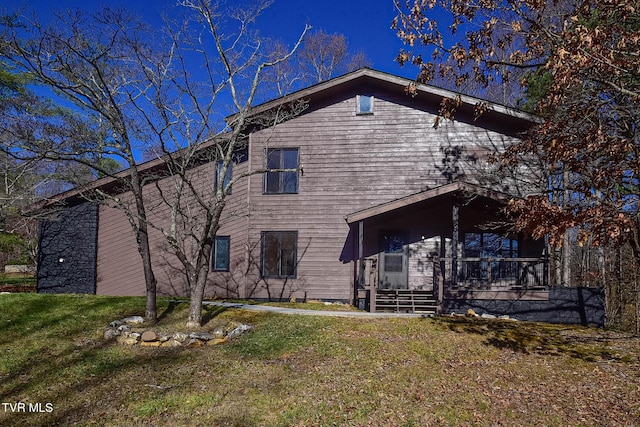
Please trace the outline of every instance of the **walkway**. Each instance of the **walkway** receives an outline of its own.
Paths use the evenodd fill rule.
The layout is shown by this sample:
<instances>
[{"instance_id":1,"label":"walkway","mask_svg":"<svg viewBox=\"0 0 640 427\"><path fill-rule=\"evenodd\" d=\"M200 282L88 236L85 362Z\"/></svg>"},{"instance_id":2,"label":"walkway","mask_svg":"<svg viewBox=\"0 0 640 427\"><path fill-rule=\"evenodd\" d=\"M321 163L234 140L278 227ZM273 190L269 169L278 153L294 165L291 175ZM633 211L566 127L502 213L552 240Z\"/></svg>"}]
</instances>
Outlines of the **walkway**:
<instances>
[{"instance_id":1,"label":"walkway","mask_svg":"<svg viewBox=\"0 0 640 427\"><path fill-rule=\"evenodd\" d=\"M202 305L210 305L231 308L235 308L247 310L272 312L281 314L304 315L336 317L369 318L407 318L426 317L422 314L406 313L372 313L361 311L337 311L321 310L299 309L260 305L253 305L237 303L233 303L209 301L204 301Z\"/></svg>"}]
</instances>

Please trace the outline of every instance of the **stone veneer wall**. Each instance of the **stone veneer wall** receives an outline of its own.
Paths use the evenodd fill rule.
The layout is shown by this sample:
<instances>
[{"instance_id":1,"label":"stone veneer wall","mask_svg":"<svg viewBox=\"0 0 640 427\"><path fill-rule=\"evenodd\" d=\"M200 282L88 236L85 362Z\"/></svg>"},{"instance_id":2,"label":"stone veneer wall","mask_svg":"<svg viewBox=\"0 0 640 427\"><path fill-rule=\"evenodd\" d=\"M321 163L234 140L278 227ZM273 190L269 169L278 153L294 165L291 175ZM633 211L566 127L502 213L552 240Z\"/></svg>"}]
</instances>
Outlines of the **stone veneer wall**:
<instances>
[{"instance_id":1,"label":"stone veneer wall","mask_svg":"<svg viewBox=\"0 0 640 427\"><path fill-rule=\"evenodd\" d=\"M549 287L549 299L545 301L513 300L444 300L443 312L447 314L454 313L464 314L469 309L473 309L478 315L487 314L496 316L507 315L511 318L526 321L533 321L553 323L577 324L602 327L605 323L605 296L602 288L571 287Z\"/></svg>"},{"instance_id":2,"label":"stone veneer wall","mask_svg":"<svg viewBox=\"0 0 640 427\"><path fill-rule=\"evenodd\" d=\"M48 219L40 221L39 230L37 289L38 293L66 293L95 294L96 288L96 266L98 219L98 205L87 202L77 205L63 208L51 215Z\"/></svg>"}]
</instances>

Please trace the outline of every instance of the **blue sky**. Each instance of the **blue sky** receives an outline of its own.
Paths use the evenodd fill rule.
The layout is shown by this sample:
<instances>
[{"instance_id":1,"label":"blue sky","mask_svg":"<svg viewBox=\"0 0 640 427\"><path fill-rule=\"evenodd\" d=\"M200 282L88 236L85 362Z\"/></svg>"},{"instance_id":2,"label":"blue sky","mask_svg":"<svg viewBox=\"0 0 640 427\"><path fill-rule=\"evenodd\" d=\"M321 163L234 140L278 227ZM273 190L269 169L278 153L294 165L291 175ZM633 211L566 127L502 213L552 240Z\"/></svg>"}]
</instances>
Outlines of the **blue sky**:
<instances>
[{"instance_id":1,"label":"blue sky","mask_svg":"<svg viewBox=\"0 0 640 427\"><path fill-rule=\"evenodd\" d=\"M408 77L415 77L417 71L409 67L401 68L393 61L402 44L389 26L395 15L393 0L275 0L274 4L266 10L259 20L259 27L263 36L282 40L291 43L297 39L307 22L316 30L321 29L329 33L340 33L346 35L349 45L349 50L353 52L363 51L372 62L375 69ZM126 6L131 12L142 15L149 22L158 22L162 10L171 11L177 0L111 0L109 4ZM36 10L41 19L46 20L51 17L50 8L80 8L95 7L98 3L91 0L59 0L55 2L44 0L33 0L26 3ZM226 4L233 5L235 0L228 0Z\"/></svg>"},{"instance_id":2,"label":"blue sky","mask_svg":"<svg viewBox=\"0 0 640 427\"><path fill-rule=\"evenodd\" d=\"M346 35L351 53L364 52L372 63L373 68L412 79L418 72L414 67L399 67L394 59L403 45L390 26L395 14L393 0L371 0L367 1L341 0L275 0L273 5L266 10L258 20L258 27L263 37L282 40L291 46L299 37L306 23L312 24L313 30L323 30L328 33L338 33ZM107 3L114 6L122 6L152 25L162 25L161 15L168 13L171 19L171 11L176 16L176 0L112 0ZM41 22L48 22L54 18L52 10L77 8L89 11L97 9L101 3L91 0L33 0L25 2L27 8L35 11ZM219 113L223 115L234 113L229 102L228 106L221 105ZM245 3L252 0L226 0L227 4ZM11 8L18 6L17 3L7 6Z\"/></svg>"}]
</instances>

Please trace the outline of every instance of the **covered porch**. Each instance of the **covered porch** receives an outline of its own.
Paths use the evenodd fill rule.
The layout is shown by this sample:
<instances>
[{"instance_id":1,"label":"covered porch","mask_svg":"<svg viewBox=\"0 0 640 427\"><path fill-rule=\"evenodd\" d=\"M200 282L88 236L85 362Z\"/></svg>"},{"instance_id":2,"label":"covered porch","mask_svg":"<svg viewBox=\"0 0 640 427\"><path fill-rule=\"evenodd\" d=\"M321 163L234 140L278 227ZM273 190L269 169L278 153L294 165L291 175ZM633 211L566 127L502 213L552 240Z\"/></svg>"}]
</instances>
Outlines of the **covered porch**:
<instances>
[{"instance_id":1,"label":"covered porch","mask_svg":"<svg viewBox=\"0 0 640 427\"><path fill-rule=\"evenodd\" d=\"M353 213L345 218L351 229L355 242L353 266L354 303L371 311L417 312L428 314L440 314L445 300L499 299L504 300L548 300L547 284L548 273L544 242L511 232L502 218L501 210L511 196L469 183L455 182Z\"/></svg>"}]
</instances>

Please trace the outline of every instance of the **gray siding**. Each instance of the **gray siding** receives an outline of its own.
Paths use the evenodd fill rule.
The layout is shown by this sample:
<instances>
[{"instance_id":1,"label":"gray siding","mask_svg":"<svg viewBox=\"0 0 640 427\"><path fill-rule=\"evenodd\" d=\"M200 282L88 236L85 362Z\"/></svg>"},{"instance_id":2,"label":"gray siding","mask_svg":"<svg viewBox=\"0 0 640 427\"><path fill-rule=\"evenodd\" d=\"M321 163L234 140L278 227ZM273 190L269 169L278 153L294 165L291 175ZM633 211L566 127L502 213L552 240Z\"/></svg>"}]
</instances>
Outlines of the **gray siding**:
<instances>
[{"instance_id":1,"label":"gray siding","mask_svg":"<svg viewBox=\"0 0 640 427\"><path fill-rule=\"evenodd\" d=\"M105 295L143 295L145 291L145 284L141 260L130 224L122 210L102 204L100 208L101 220L98 235L97 293ZM189 288L185 278L184 269L171 250L160 228L167 232L170 226L171 207L160 198L158 187L170 201L174 189L172 179L167 177L158 184L145 187L145 195L148 218L151 224L149 235L152 252L152 259L159 295L185 296L189 295ZM247 218L246 213L247 187L246 178L234 184L232 193L228 199L218 234L231 236L231 256L232 272L210 272L209 288L205 291L207 296L239 296L233 290L244 284L244 280L238 277L239 272L245 272ZM200 195L205 198L212 198L212 191L215 163L209 163L194 169L189 172ZM184 206L191 213L188 221L183 223L183 229L201 224L201 211L191 199L186 198ZM234 165L233 175L239 175L247 171L246 162ZM124 204L131 199L131 194L124 194L119 197ZM180 239L188 250L188 241L185 237Z\"/></svg>"},{"instance_id":2,"label":"gray siding","mask_svg":"<svg viewBox=\"0 0 640 427\"><path fill-rule=\"evenodd\" d=\"M262 195L262 177L252 177L250 184L250 243L259 242L261 231L296 230L299 234L299 276L287 281L271 281L269 285L278 292L281 286L288 286L288 292L297 297L348 300L352 298L353 267L350 263L355 257L354 242L344 218L347 214L447 183L447 179L438 168L442 163L442 147L464 144L465 152L458 165L466 172L466 179L471 181L487 168L484 159L489 151L503 147L514 139L477 125L463 122L446 122L437 128L433 127L435 114L402 104L407 99L376 98L374 115L359 116L355 115L356 91L338 102L309 112L275 127L252 135L250 161L253 168L262 163L265 148L296 147L300 148L300 161L304 168L304 176L299 177L299 194L275 195ZM260 282L258 272L254 270L251 283ZM266 297L263 283L260 291L251 296Z\"/></svg>"}]
</instances>

